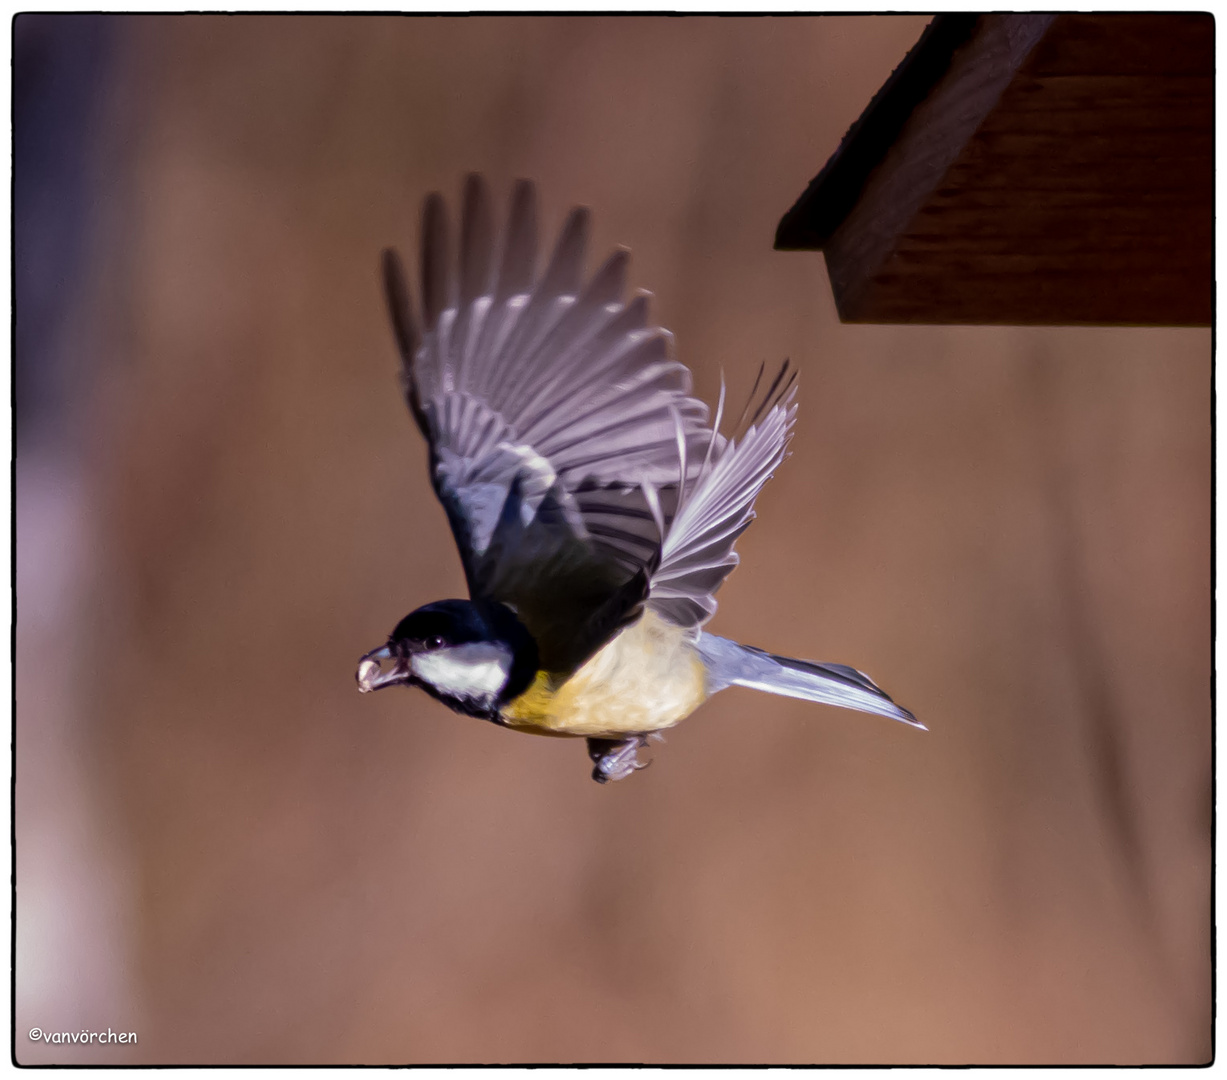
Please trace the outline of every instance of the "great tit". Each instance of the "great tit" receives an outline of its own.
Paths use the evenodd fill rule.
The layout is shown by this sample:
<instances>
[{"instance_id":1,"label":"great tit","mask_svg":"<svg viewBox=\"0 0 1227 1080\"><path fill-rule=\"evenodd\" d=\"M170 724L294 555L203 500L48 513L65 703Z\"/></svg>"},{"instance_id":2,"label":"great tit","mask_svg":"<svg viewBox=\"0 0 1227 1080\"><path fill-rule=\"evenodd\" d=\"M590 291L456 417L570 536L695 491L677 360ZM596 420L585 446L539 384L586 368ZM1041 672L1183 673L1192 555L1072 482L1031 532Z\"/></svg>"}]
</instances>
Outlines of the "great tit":
<instances>
[{"instance_id":1,"label":"great tit","mask_svg":"<svg viewBox=\"0 0 1227 1080\"><path fill-rule=\"evenodd\" d=\"M795 375L787 361L761 396L758 382L732 435L721 435L724 387L711 425L706 405L690 395L691 372L673 358L669 332L648 322L647 293L623 300L628 252L617 249L585 285L582 272L590 212L582 206L570 212L544 273L537 275L537 198L531 181L514 185L507 227L497 243L487 187L480 176L469 176L464 187L458 266L453 273L444 200L436 192L425 200L422 220L420 326L414 315L400 258L385 250L382 269L408 405L429 446L431 480L456 538L471 598L429 603L400 620L385 644L361 657L356 676L360 691L415 685L458 712L532 734L585 737L597 782L623 779L644 765L636 756L648 738L682 721L710 696L733 685L879 714L924 728L865 675L851 667L786 658L710 634L701 628L717 609L714 594L739 560L732 546L754 517L753 500L783 459L795 417Z\"/></svg>"}]
</instances>

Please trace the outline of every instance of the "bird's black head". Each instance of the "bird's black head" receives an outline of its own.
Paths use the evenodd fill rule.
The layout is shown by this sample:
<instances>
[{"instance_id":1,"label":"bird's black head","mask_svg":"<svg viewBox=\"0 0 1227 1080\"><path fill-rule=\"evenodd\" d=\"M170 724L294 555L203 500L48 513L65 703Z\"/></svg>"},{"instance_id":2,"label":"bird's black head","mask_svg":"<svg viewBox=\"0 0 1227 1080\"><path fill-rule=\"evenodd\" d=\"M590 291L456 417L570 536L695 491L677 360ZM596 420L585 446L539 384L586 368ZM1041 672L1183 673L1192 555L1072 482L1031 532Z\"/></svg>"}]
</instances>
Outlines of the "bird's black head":
<instances>
[{"instance_id":1,"label":"bird's black head","mask_svg":"<svg viewBox=\"0 0 1227 1080\"><path fill-rule=\"evenodd\" d=\"M417 685L458 712L495 719L500 705L521 693L532 682L537 666L537 649L532 637L510 609L501 604L448 599L423 606L401 620L385 644L362 657L356 674L360 691L366 692L392 685Z\"/></svg>"}]
</instances>

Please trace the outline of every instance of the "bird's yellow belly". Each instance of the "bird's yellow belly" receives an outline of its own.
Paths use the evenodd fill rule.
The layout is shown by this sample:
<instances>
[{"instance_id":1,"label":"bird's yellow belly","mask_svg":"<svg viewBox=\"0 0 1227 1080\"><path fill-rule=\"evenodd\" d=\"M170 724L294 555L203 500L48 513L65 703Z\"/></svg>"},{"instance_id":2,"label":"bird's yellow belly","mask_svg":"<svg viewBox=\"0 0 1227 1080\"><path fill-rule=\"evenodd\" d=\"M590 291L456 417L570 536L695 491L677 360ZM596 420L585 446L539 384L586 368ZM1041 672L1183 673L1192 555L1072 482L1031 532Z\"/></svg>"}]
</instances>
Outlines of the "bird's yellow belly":
<instances>
[{"instance_id":1,"label":"bird's yellow belly","mask_svg":"<svg viewBox=\"0 0 1227 1080\"><path fill-rule=\"evenodd\" d=\"M536 733L584 736L608 736L655 731L674 726L698 707L706 698L704 666L690 641L690 632L669 624L648 610L640 620L623 631L562 684L555 686L545 672L539 672L532 686L502 709L501 718L509 726Z\"/></svg>"}]
</instances>

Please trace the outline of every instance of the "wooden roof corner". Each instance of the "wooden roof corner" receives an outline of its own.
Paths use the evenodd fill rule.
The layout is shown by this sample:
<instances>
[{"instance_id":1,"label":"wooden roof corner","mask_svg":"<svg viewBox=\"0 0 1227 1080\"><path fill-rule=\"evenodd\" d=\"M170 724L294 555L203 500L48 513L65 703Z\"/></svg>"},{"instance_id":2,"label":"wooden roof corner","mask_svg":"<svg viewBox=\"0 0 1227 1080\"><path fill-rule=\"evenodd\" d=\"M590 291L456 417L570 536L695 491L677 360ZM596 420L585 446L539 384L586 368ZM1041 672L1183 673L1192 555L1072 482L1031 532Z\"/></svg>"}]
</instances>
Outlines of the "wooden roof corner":
<instances>
[{"instance_id":1,"label":"wooden roof corner","mask_svg":"<svg viewBox=\"0 0 1227 1080\"><path fill-rule=\"evenodd\" d=\"M830 160L778 225L775 248L823 250L841 320L866 322L1170 325L1209 325L1212 315L1214 19L1209 14L1062 14L938 15L854 124Z\"/></svg>"}]
</instances>

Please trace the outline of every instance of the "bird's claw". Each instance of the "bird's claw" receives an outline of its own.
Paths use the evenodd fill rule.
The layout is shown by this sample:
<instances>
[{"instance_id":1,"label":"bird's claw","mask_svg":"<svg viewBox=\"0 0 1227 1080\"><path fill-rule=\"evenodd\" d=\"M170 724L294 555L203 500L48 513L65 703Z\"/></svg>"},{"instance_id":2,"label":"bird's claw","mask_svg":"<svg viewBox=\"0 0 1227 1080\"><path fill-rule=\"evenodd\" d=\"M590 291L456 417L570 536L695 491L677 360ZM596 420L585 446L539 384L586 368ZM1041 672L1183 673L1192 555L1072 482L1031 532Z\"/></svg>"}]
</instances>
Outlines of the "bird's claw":
<instances>
[{"instance_id":1,"label":"bird's claw","mask_svg":"<svg viewBox=\"0 0 1227 1080\"><path fill-rule=\"evenodd\" d=\"M615 780L621 780L648 766L651 762L642 762L637 759L637 750L647 745L648 739L645 735L637 734L621 739L587 738L589 756L595 764L591 778L602 784Z\"/></svg>"}]
</instances>

